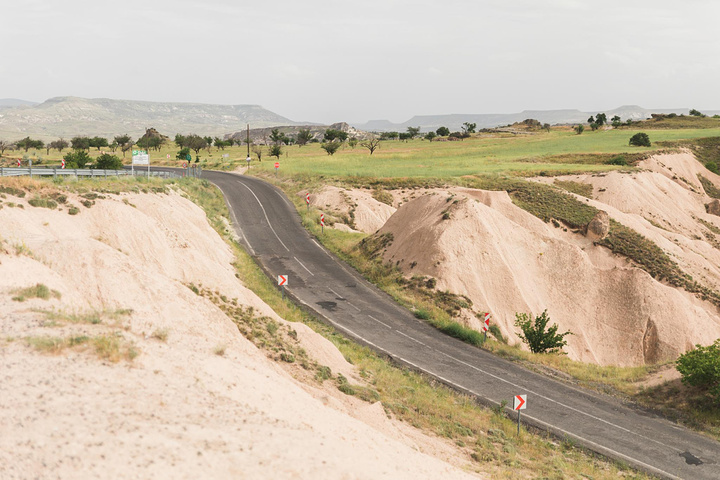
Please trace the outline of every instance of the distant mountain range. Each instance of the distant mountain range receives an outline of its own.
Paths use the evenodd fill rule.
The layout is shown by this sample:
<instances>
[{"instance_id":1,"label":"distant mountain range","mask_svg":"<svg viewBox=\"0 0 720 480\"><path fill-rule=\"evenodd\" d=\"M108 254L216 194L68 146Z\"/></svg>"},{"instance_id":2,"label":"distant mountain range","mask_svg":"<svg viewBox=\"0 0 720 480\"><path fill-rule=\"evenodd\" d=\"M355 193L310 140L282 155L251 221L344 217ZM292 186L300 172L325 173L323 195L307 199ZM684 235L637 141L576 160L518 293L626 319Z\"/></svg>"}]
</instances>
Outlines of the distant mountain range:
<instances>
[{"instance_id":1,"label":"distant mountain range","mask_svg":"<svg viewBox=\"0 0 720 480\"><path fill-rule=\"evenodd\" d=\"M207 135L224 137L244 130L248 123L252 129L258 129L258 135L266 135L265 129L272 127L316 127L322 129L320 125L296 122L256 105L219 105L188 103L171 103L71 97L54 97L40 104L18 99L0 99L0 140L18 140L26 136L43 140L74 137L79 135L111 137L127 133L136 139L152 126L163 134L172 137L177 133ZM415 116L403 123L393 123L386 120L375 120L362 124L350 124L357 130L356 134L362 136L363 132L406 131L408 127L419 127L426 132L446 125L451 131L459 131L464 122L476 123L478 129L509 125L530 118L553 125L585 123L590 115L597 115L598 111L585 112L578 110L530 110L509 114L460 114ZM624 106L604 111L609 119L618 114L623 121L630 119L637 120L649 118L652 113L667 113L688 114L688 108L648 109L638 106ZM704 114L712 115L720 111L705 111L701 109Z\"/></svg>"},{"instance_id":2,"label":"distant mountain range","mask_svg":"<svg viewBox=\"0 0 720 480\"><path fill-rule=\"evenodd\" d=\"M55 97L40 104L12 99L0 100L0 139L17 140L27 136L42 139L70 138L79 135L111 137L127 133L135 138L141 136L147 128L153 127L165 135L173 136L177 133L219 136L240 130L249 123L254 127L264 127L282 125L296 125L297 123L256 105L218 105L183 103L169 103L70 97Z\"/></svg>"},{"instance_id":3,"label":"distant mountain range","mask_svg":"<svg viewBox=\"0 0 720 480\"><path fill-rule=\"evenodd\" d=\"M29 106L37 105L37 103L18 99L0 99L0 108L6 107Z\"/></svg>"},{"instance_id":4,"label":"distant mountain range","mask_svg":"<svg viewBox=\"0 0 720 480\"><path fill-rule=\"evenodd\" d=\"M463 122L476 123L478 129L491 128L508 125L532 118L544 123L554 124L574 124L586 122L589 117L598 113L606 113L608 120L617 114L624 121L629 119L638 120L650 118L652 113L665 113L688 114L689 108L649 109L633 105L629 105L609 110L584 112L579 110L570 109L562 110L526 110L518 113L504 114L465 114L425 115L415 116L403 123L393 123L386 120L375 120L360 124L351 124L358 129L368 131L404 131L409 127L419 127L426 132L444 126L453 131L460 130ZM701 111L706 114L711 115L720 113L716 111Z\"/></svg>"}]
</instances>

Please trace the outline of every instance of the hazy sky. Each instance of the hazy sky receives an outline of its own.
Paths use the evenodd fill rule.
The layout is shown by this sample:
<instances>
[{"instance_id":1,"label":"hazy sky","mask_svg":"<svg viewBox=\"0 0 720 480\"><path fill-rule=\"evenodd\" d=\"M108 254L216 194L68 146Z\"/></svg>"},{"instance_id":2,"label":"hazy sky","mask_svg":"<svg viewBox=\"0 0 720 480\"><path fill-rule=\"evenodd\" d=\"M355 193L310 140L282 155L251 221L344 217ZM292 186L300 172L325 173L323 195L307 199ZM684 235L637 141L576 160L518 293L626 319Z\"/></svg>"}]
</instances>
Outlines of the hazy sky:
<instances>
[{"instance_id":1,"label":"hazy sky","mask_svg":"<svg viewBox=\"0 0 720 480\"><path fill-rule=\"evenodd\" d=\"M402 122L417 114L476 113L509 113L529 109L575 108L590 111L634 103L649 108L682 107L720 110L720 2L708 0L609 0L587 1L563 0L468 1L462 0L304 0L125 0L114 2L94 0L0 0L2 60L0 67L0 97L40 101L56 96L232 104L258 104L292 120L326 122L383 119Z\"/></svg>"}]
</instances>

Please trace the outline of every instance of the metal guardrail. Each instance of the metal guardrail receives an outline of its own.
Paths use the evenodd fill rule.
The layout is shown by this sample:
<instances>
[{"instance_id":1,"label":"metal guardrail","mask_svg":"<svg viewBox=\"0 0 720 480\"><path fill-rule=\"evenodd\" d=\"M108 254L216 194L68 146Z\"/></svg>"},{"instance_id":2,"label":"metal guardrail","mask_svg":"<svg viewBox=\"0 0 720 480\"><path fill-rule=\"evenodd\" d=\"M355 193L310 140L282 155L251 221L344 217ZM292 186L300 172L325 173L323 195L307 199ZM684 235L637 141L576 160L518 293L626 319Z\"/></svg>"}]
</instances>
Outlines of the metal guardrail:
<instances>
[{"instance_id":1,"label":"metal guardrail","mask_svg":"<svg viewBox=\"0 0 720 480\"><path fill-rule=\"evenodd\" d=\"M41 176L64 177L68 176L97 178L98 179L112 177L129 176L133 175L138 176L149 176L165 178L178 178L181 176L174 173L166 171L158 171L136 170L133 172L130 170L111 170L89 169L65 169L53 167L40 167L36 168L24 167L0 167L0 177L21 176Z\"/></svg>"}]
</instances>

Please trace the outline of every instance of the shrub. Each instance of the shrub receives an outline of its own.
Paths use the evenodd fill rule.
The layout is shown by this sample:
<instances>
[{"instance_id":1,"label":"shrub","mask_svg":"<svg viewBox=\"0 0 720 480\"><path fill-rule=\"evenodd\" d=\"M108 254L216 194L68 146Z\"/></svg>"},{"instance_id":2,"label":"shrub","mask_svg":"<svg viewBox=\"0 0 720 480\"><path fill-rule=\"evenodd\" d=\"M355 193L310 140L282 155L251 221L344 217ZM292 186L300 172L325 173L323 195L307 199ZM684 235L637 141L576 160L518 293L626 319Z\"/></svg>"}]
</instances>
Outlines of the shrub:
<instances>
[{"instance_id":1,"label":"shrub","mask_svg":"<svg viewBox=\"0 0 720 480\"><path fill-rule=\"evenodd\" d=\"M329 156L331 156L340 148L342 144L339 142L332 141L328 142L322 143L321 148L326 151Z\"/></svg>"},{"instance_id":2,"label":"shrub","mask_svg":"<svg viewBox=\"0 0 720 480\"><path fill-rule=\"evenodd\" d=\"M101 154L97 159L94 168L98 169L117 170L122 169L123 165L121 160L117 156L108 154Z\"/></svg>"},{"instance_id":3,"label":"shrub","mask_svg":"<svg viewBox=\"0 0 720 480\"><path fill-rule=\"evenodd\" d=\"M651 143L648 135L643 132L639 132L632 136L629 141L629 145L636 146L641 146L650 147Z\"/></svg>"},{"instance_id":4,"label":"shrub","mask_svg":"<svg viewBox=\"0 0 720 480\"><path fill-rule=\"evenodd\" d=\"M606 163L610 165L627 166L628 162L627 161L623 155L618 155L608 160Z\"/></svg>"},{"instance_id":5,"label":"shrub","mask_svg":"<svg viewBox=\"0 0 720 480\"><path fill-rule=\"evenodd\" d=\"M718 174L720 173L717 163L713 162L714 161L710 161L706 163L705 166L708 170L716 174Z\"/></svg>"},{"instance_id":6,"label":"shrub","mask_svg":"<svg viewBox=\"0 0 720 480\"><path fill-rule=\"evenodd\" d=\"M532 314L520 313L516 313L516 318L515 325L521 329L520 337L529 347L533 353L547 353L560 352L563 346L567 345L567 341L563 337L573 334L571 332L557 333L558 328L558 324L553 324L549 327L546 327L550 320L546 309L541 315L537 316L533 319Z\"/></svg>"},{"instance_id":7,"label":"shrub","mask_svg":"<svg viewBox=\"0 0 720 480\"><path fill-rule=\"evenodd\" d=\"M696 349L688 352L680 356L676 362L676 367L682 376L682 382L689 385L698 387L706 391L714 398L716 402L720 403L720 338L711 345L707 346L696 345Z\"/></svg>"},{"instance_id":8,"label":"shrub","mask_svg":"<svg viewBox=\"0 0 720 480\"><path fill-rule=\"evenodd\" d=\"M582 125L578 125L574 127L574 129L578 135L583 133L585 129L586 128Z\"/></svg>"}]
</instances>

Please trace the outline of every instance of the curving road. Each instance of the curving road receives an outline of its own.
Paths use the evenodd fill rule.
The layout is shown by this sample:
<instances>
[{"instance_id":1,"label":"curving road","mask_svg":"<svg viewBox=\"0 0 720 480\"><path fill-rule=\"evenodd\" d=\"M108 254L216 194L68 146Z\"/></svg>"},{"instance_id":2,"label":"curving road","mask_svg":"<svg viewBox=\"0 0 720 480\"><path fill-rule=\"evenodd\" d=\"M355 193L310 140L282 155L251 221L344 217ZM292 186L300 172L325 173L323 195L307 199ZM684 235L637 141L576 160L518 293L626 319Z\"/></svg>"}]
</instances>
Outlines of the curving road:
<instances>
[{"instance_id":1,"label":"curving road","mask_svg":"<svg viewBox=\"0 0 720 480\"><path fill-rule=\"evenodd\" d=\"M281 273L290 276L286 292L296 301L305 306L348 336L405 365L428 374L456 389L474 396L483 403L498 405L505 399L511 406L513 395L527 394L527 409L522 412L522 420L528 424L571 439L593 451L628 463L644 471L666 478L720 480L720 444L656 416L624 405L615 399L576 388L528 371L519 366L445 335L418 319L325 250L302 226L296 209L280 190L257 178L205 170L203 177L216 184L225 195L236 229L248 251L257 259L267 275L274 279Z\"/></svg>"}]
</instances>

